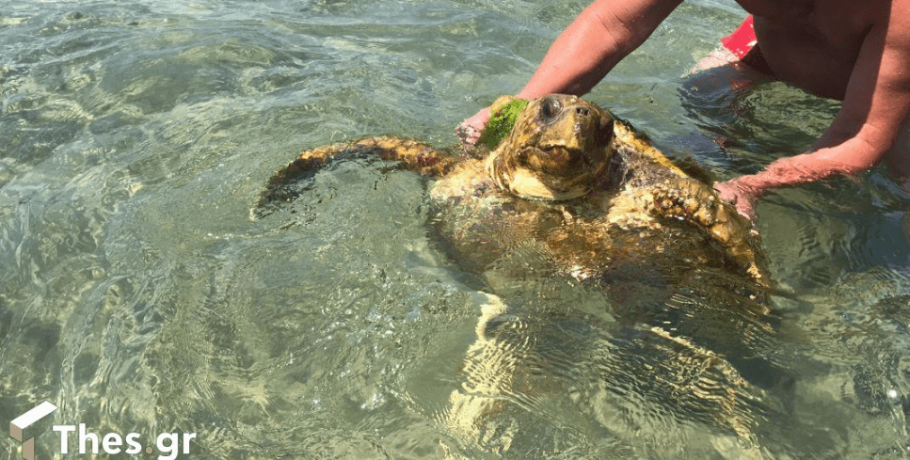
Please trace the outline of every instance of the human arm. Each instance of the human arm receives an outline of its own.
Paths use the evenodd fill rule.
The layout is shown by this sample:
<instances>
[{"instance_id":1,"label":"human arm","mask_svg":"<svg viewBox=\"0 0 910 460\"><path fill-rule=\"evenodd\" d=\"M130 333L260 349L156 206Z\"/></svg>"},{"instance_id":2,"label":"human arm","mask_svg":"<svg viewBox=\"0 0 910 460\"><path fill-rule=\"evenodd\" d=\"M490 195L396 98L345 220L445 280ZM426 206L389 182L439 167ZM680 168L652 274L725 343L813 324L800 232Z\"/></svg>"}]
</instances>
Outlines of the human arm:
<instances>
[{"instance_id":1,"label":"human arm","mask_svg":"<svg viewBox=\"0 0 910 460\"><path fill-rule=\"evenodd\" d=\"M683 0L596 0L584 10L559 36L551 46L540 65L526 85L516 96L523 99L532 99L555 93L582 95L589 91L623 58L643 43L666 17L680 4ZM484 108L459 126L460 136L463 131L462 140L473 144L490 118L490 108Z\"/></svg>"},{"instance_id":2,"label":"human arm","mask_svg":"<svg viewBox=\"0 0 910 460\"><path fill-rule=\"evenodd\" d=\"M852 175L866 171L882 161L893 147L909 147L894 145L901 131L908 129L907 117L910 112L910 5L907 1L890 1L890 11L883 11L883 17L876 21L865 36L846 88L843 104L836 118L820 139L815 142L808 153L778 160L768 165L764 171L715 185L722 198L735 202L740 213L751 218L754 200L767 189L820 180L838 174Z\"/></svg>"},{"instance_id":3,"label":"human arm","mask_svg":"<svg viewBox=\"0 0 910 460\"><path fill-rule=\"evenodd\" d=\"M682 0L596 0L578 15L575 21L564 30L551 46L540 65L526 85L516 96L525 99L541 97L553 93L583 95L592 89L622 59L642 44L668 15L680 4Z\"/></svg>"}]
</instances>

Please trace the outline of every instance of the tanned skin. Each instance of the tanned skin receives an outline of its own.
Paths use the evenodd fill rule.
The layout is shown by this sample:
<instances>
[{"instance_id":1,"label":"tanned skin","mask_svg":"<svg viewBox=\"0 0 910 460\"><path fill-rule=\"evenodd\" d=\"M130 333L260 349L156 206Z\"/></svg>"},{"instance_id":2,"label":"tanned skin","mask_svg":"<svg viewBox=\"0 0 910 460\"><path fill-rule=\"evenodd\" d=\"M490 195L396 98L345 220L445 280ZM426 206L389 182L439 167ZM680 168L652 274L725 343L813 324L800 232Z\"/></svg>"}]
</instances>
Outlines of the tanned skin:
<instances>
[{"instance_id":1,"label":"tanned skin","mask_svg":"<svg viewBox=\"0 0 910 460\"><path fill-rule=\"evenodd\" d=\"M759 49L775 77L819 96L843 100L843 104L833 123L808 152L770 163L764 171L714 185L723 198L736 203L739 212L751 218L755 199L766 189L819 180L838 174L851 175L865 171L883 161L899 176L910 177L910 0L736 0L753 18ZM532 98L551 93L584 94L603 78L619 61L644 42L664 19L680 4L682 0L594 0L557 39L528 83L517 96L521 98ZM489 109L484 109L465 121L465 141L469 143L489 119Z\"/></svg>"}]
</instances>

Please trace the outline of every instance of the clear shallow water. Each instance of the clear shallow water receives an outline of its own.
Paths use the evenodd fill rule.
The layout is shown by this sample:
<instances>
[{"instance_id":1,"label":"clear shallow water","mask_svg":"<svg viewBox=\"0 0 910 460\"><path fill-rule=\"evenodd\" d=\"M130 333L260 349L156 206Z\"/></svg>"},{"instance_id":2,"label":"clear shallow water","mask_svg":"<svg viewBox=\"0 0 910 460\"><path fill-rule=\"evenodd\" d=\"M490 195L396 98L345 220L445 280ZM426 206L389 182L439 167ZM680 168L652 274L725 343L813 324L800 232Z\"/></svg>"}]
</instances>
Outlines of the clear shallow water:
<instances>
[{"instance_id":1,"label":"clear shallow water","mask_svg":"<svg viewBox=\"0 0 910 460\"><path fill-rule=\"evenodd\" d=\"M434 2L224 2L62 3L17 2L0 8L0 420L3 424L45 399L58 405L55 424L86 424L94 433L137 432L146 440L162 432L198 433L190 458L496 458L453 435L441 422L485 300L427 241L427 196L419 178L355 163L333 168L296 204L297 216L252 220L250 214L269 176L303 148L387 132L450 146L454 125L499 95L519 90L557 33L577 14L585 2ZM858 182L838 180L770 193L758 208L765 248L783 291L773 304L782 317L781 332L764 357L786 368L793 378L786 410L766 421L757 452L769 458L908 458L910 251L901 223L909 201L885 174L875 171ZM720 77L681 78L742 16L732 2L688 2L589 96L649 133L659 146L702 164L720 179L755 170L775 157L796 153L822 131L838 106L773 82L735 91ZM625 401L549 401L527 415L533 427L506 458L735 458L753 453L729 436L695 422L635 413L635 398ZM543 285L527 295L596 313L599 294ZM585 403L618 416L593 423L576 409ZM39 437L38 456L60 455L53 432ZM3 437L0 457L18 458L18 441Z\"/></svg>"}]
</instances>

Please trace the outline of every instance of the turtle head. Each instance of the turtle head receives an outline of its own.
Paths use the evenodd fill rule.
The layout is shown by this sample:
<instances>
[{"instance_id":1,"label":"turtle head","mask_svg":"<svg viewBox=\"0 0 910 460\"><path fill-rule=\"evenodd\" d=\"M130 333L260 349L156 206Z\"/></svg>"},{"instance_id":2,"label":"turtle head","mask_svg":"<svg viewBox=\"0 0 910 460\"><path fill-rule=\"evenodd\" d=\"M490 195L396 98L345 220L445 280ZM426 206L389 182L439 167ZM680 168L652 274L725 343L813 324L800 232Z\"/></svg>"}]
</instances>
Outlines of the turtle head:
<instances>
[{"instance_id":1,"label":"turtle head","mask_svg":"<svg viewBox=\"0 0 910 460\"><path fill-rule=\"evenodd\" d=\"M518 196L556 201L573 199L588 194L608 172L612 151L610 147L613 136L613 117L604 110L575 96L554 94L530 102L518 116L509 137L503 140L487 160L486 169L498 186Z\"/></svg>"}]
</instances>

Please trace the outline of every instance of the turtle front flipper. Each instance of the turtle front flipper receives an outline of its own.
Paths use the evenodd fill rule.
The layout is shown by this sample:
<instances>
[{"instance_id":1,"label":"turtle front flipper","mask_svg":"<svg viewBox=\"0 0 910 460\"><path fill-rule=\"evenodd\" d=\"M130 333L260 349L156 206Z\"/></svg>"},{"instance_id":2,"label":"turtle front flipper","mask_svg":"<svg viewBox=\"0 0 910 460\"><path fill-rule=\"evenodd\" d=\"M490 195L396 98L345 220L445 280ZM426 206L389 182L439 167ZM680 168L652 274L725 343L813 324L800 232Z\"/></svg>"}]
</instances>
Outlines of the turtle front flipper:
<instances>
[{"instance_id":1,"label":"turtle front flipper","mask_svg":"<svg viewBox=\"0 0 910 460\"><path fill-rule=\"evenodd\" d=\"M680 220L693 224L705 231L709 236L723 248L725 255L743 269L762 286L770 286L758 238L749 221L737 213L736 209L721 199L715 190L702 182L689 178L681 177L666 180L662 183L651 188L647 192L650 197L650 213L655 216Z\"/></svg>"},{"instance_id":2,"label":"turtle front flipper","mask_svg":"<svg viewBox=\"0 0 910 460\"><path fill-rule=\"evenodd\" d=\"M287 185L303 176L310 174L332 160L338 158L350 159L371 157L400 162L399 167L415 171L425 176L436 177L446 174L454 163L453 158L424 143L392 137L377 137L364 139L354 142L322 147L302 152L299 157L290 163L271 178L257 205L261 208L270 203L278 201L292 201L297 195L288 189Z\"/></svg>"}]
</instances>

